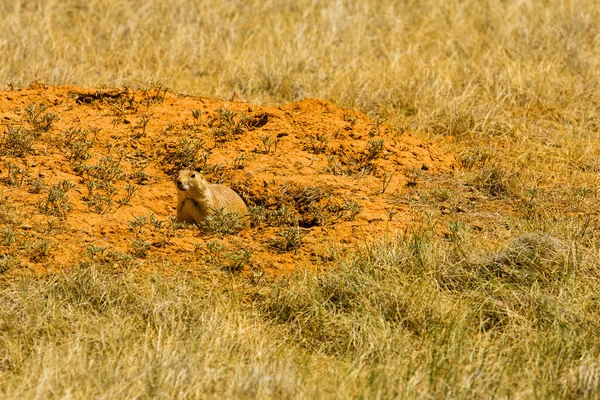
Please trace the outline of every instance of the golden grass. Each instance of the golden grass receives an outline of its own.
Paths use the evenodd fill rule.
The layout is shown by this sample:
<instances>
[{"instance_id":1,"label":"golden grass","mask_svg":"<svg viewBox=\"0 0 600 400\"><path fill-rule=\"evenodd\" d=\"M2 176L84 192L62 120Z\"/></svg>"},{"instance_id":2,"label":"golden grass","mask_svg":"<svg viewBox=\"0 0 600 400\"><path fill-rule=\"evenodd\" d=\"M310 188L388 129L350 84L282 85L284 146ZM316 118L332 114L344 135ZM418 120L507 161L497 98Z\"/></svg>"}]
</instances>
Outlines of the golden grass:
<instances>
[{"instance_id":1,"label":"golden grass","mask_svg":"<svg viewBox=\"0 0 600 400\"><path fill-rule=\"evenodd\" d=\"M337 268L322 274L298 274L286 281L252 280L215 272L226 285L215 285L206 277L112 274L109 266L87 261L68 274L44 278L1 278L11 255L0 257L0 396L6 398L210 398L214 397L263 398L448 398L597 398L600 392L598 270L593 254L598 254L600 225L600 10L595 1L498 2L494 1L251 1L195 2L182 0L134 2L45 1L0 3L0 84L23 86L36 79L52 84L135 86L158 80L178 92L239 98L253 103L279 103L306 97L319 97L387 120L396 127L441 142L461 160L463 168L428 192L414 192L407 197L429 227L388 241L367 243L353 255L336 260ZM485 253L505 238L536 230L548 232L593 255L566 261L553 273L514 264L499 272L480 261ZM18 219L19 211L2 202L0 222ZM445 239L435 231L443 213L451 215Z\"/></svg>"}]
</instances>

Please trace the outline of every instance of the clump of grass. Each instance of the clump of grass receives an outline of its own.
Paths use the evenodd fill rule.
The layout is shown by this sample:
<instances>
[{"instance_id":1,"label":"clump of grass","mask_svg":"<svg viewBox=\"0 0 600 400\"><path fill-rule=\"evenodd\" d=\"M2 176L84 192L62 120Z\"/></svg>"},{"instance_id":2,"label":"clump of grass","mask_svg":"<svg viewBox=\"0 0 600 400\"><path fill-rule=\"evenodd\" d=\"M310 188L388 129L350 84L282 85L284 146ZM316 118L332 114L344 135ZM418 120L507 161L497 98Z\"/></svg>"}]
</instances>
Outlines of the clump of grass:
<instances>
[{"instance_id":1,"label":"clump of grass","mask_svg":"<svg viewBox=\"0 0 600 400\"><path fill-rule=\"evenodd\" d=\"M477 174L474 181L476 187L495 197L505 197L513 195L516 193L516 178L517 174L510 169L499 164L492 165L486 165L481 168Z\"/></svg>"},{"instance_id":2,"label":"clump of grass","mask_svg":"<svg viewBox=\"0 0 600 400\"><path fill-rule=\"evenodd\" d=\"M5 246L10 246L15 243L17 239L16 234L12 227L4 227L0 233L2 236L2 244Z\"/></svg>"},{"instance_id":3,"label":"clump of grass","mask_svg":"<svg viewBox=\"0 0 600 400\"><path fill-rule=\"evenodd\" d=\"M41 239L43 240L38 240L33 242L29 250L29 256L31 260L35 262L39 262L43 261L48 258L51 252L51 246L49 241Z\"/></svg>"},{"instance_id":4,"label":"clump of grass","mask_svg":"<svg viewBox=\"0 0 600 400\"><path fill-rule=\"evenodd\" d=\"M21 265L21 261L14 257L9 254L3 254L5 255L0 255L0 274L3 274L11 270L20 268L22 264Z\"/></svg>"},{"instance_id":5,"label":"clump of grass","mask_svg":"<svg viewBox=\"0 0 600 400\"><path fill-rule=\"evenodd\" d=\"M35 138L34 132L22 127L18 127L8 126L0 142L0 155L22 158L33 152L33 145Z\"/></svg>"},{"instance_id":6,"label":"clump of grass","mask_svg":"<svg viewBox=\"0 0 600 400\"><path fill-rule=\"evenodd\" d=\"M135 125L133 129L132 139L139 139L146 136L146 134L147 126L150 120L150 117L154 114L146 112L141 114Z\"/></svg>"},{"instance_id":7,"label":"clump of grass","mask_svg":"<svg viewBox=\"0 0 600 400\"><path fill-rule=\"evenodd\" d=\"M200 229L206 232L215 233L219 235L229 235L238 233L244 228L246 223L244 220L247 216L241 216L235 212L229 211L221 208L215 210L206 216L207 217L198 224Z\"/></svg>"},{"instance_id":8,"label":"clump of grass","mask_svg":"<svg viewBox=\"0 0 600 400\"><path fill-rule=\"evenodd\" d=\"M7 177L2 179L6 183L13 186L20 187L24 185L28 181L29 177L29 171L25 168L23 168L10 161L4 161L4 166L7 172Z\"/></svg>"},{"instance_id":9,"label":"clump of grass","mask_svg":"<svg viewBox=\"0 0 600 400\"><path fill-rule=\"evenodd\" d=\"M559 239L548 234L535 232L515 237L502 249L490 257L486 262L486 268L505 278L525 283L544 282L555 279L561 275L568 275L571 269L577 265L575 249Z\"/></svg>"},{"instance_id":10,"label":"clump of grass","mask_svg":"<svg viewBox=\"0 0 600 400\"><path fill-rule=\"evenodd\" d=\"M265 223L269 217L269 213L267 209L261 205L256 206L248 206L248 214L250 225L254 227L258 227Z\"/></svg>"},{"instance_id":11,"label":"clump of grass","mask_svg":"<svg viewBox=\"0 0 600 400\"><path fill-rule=\"evenodd\" d=\"M173 216L165 220L157 219L152 212L148 215L134 216L134 220L130 221L128 224L130 228L134 233L136 238L140 240L140 243L148 241L152 246L160 248L170 245L172 239L175 235L175 230L179 225Z\"/></svg>"},{"instance_id":12,"label":"clump of grass","mask_svg":"<svg viewBox=\"0 0 600 400\"><path fill-rule=\"evenodd\" d=\"M247 249L243 248L236 250L232 250L217 240L210 240L206 242L206 253L201 257L207 265L215 266L219 266L221 270L233 273L239 273L247 266L251 266L251 260L253 252ZM202 246L197 244L195 249L195 253L200 253Z\"/></svg>"},{"instance_id":13,"label":"clump of grass","mask_svg":"<svg viewBox=\"0 0 600 400\"><path fill-rule=\"evenodd\" d=\"M33 194L37 194L41 193L45 186L43 179L39 178L35 178L29 182L29 187L28 191Z\"/></svg>"},{"instance_id":14,"label":"clump of grass","mask_svg":"<svg viewBox=\"0 0 600 400\"><path fill-rule=\"evenodd\" d=\"M127 182L124 186L125 195L121 198L117 199L118 190L111 181L107 181L97 182L93 180L89 180L86 185L88 192L84 199L89 209L97 213L102 215L108 212L117 210L119 208L128 205L138 189L138 187Z\"/></svg>"},{"instance_id":15,"label":"clump of grass","mask_svg":"<svg viewBox=\"0 0 600 400\"><path fill-rule=\"evenodd\" d=\"M459 166L460 164L461 169L467 170L471 170L478 165L482 167L485 166L486 162L491 158L490 152L485 150L479 149L470 150L461 154L458 158Z\"/></svg>"},{"instance_id":16,"label":"clump of grass","mask_svg":"<svg viewBox=\"0 0 600 400\"><path fill-rule=\"evenodd\" d=\"M204 152L203 159L200 158L199 154L202 149L204 149L204 142L199 139L195 139L181 138L175 148L167 153L164 159L166 163L173 166L166 172L171 173L184 169L191 169L200 168L201 161L206 161L210 153Z\"/></svg>"},{"instance_id":17,"label":"clump of grass","mask_svg":"<svg viewBox=\"0 0 600 400\"><path fill-rule=\"evenodd\" d=\"M261 136L261 138L263 144L264 150L264 154L268 154L272 152L275 153L277 150L277 146L279 142L279 138L274 138L268 135Z\"/></svg>"},{"instance_id":18,"label":"clump of grass","mask_svg":"<svg viewBox=\"0 0 600 400\"><path fill-rule=\"evenodd\" d=\"M159 104L163 102L169 90L167 86L160 82L151 82L148 86L142 90L142 102L147 108L151 105Z\"/></svg>"},{"instance_id":19,"label":"clump of grass","mask_svg":"<svg viewBox=\"0 0 600 400\"><path fill-rule=\"evenodd\" d=\"M343 168L341 164L335 156L331 155L329 155L328 157L327 155L327 160L328 164L327 171L328 172L336 176L339 176L344 174L344 172Z\"/></svg>"},{"instance_id":20,"label":"clump of grass","mask_svg":"<svg viewBox=\"0 0 600 400\"><path fill-rule=\"evenodd\" d=\"M124 179L126 175L121 168L121 163L122 157L114 158L110 156L104 156L95 164L81 166L81 172L85 175L87 181L86 185L88 192L84 199L90 210L100 214L104 214L124 206L128 205L138 188L135 184L126 183L123 188L125 192L121 198L117 199L119 191L116 186L117 181Z\"/></svg>"},{"instance_id":21,"label":"clump of grass","mask_svg":"<svg viewBox=\"0 0 600 400\"><path fill-rule=\"evenodd\" d=\"M299 216L297 212L289 207L284 205L283 205L278 208L268 213L268 218L271 225L278 226L290 226L298 224Z\"/></svg>"},{"instance_id":22,"label":"clump of grass","mask_svg":"<svg viewBox=\"0 0 600 400\"><path fill-rule=\"evenodd\" d=\"M231 140L247 131L250 119L247 115L243 114L238 115L236 112L226 108L219 108L215 110L215 114L211 119L209 123L211 127L211 133L216 143L221 144Z\"/></svg>"},{"instance_id":23,"label":"clump of grass","mask_svg":"<svg viewBox=\"0 0 600 400\"><path fill-rule=\"evenodd\" d=\"M43 104L32 104L25 108L25 117L26 121L30 123L34 128L34 130L46 132L50 129L54 121L60 119L56 114L52 113L48 113L42 114L47 108L47 106Z\"/></svg>"},{"instance_id":24,"label":"clump of grass","mask_svg":"<svg viewBox=\"0 0 600 400\"><path fill-rule=\"evenodd\" d=\"M137 238L132 241L130 245L130 251L133 256L139 258L146 258L148 254L148 252L151 246L151 243L143 239Z\"/></svg>"},{"instance_id":25,"label":"clump of grass","mask_svg":"<svg viewBox=\"0 0 600 400\"><path fill-rule=\"evenodd\" d=\"M67 180L62 180L50 188L47 198L39 203L39 208L41 212L50 215L64 218L71 209L71 205L67 195L68 192L76 186Z\"/></svg>"},{"instance_id":26,"label":"clump of grass","mask_svg":"<svg viewBox=\"0 0 600 400\"><path fill-rule=\"evenodd\" d=\"M356 201L348 198L344 198L344 201L346 205L346 210L348 211L347 220L350 221L354 221L354 220L358 215L362 213L363 209L363 207L359 205Z\"/></svg>"},{"instance_id":27,"label":"clump of grass","mask_svg":"<svg viewBox=\"0 0 600 400\"><path fill-rule=\"evenodd\" d=\"M317 133L308 137L308 143L305 147L307 150L315 154L320 154L326 152L328 142L328 138L326 134L322 133Z\"/></svg>"},{"instance_id":28,"label":"clump of grass","mask_svg":"<svg viewBox=\"0 0 600 400\"><path fill-rule=\"evenodd\" d=\"M284 252L297 251L302 245L302 240L309 232L297 226L284 228L284 229L277 233L277 237L270 239L269 246L273 249L280 252Z\"/></svg>"},{"instance_id":29,"label":"clump of grass","mask_svg":"<svg viewBox=\"0 0 600 400\"><path fill-rule=\"evenodd\" d=\"M244 169L246 160L246 153L241 153L234 159L233 168L236 169Z\"/></svg>"},{"instance_id":30,"label":"clump of grass","mask_svg":"<svg viewBox=\"0 0 600 400\"><path fill-rule=\"evenodd\" d=\"M204 111L199 109L193 109L189 111L191 111L194 122L196 125L200 123L200 118Z\"/></svg>"},{"instance_id":31,"label":"clump of grass","mask_svg":"<svg viewBox=\"0 0 600 400\"><path fill-rule=\"evenodd\" d=\"M90 152L96 142L96 137L99 131L100 130L95 128L85 129L78 126L73 128L66 128L59 137L56 143L57 147L65 157L67 161L71 162L75 171L80 171L83 161L90 159L92 156Z\"/></svg>"}]
</instances>

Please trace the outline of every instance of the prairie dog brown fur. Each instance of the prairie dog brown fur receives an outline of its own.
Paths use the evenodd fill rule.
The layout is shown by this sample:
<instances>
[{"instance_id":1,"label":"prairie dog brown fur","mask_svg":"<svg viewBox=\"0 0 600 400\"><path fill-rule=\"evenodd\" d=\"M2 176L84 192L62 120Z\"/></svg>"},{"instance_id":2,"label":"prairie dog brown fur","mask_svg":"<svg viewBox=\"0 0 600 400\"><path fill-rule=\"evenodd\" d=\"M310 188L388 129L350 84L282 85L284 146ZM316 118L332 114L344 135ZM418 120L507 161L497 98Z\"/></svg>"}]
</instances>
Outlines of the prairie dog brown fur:
<instances>
[{"instance_id":1,"label":"prairie dog brown fur","mask_svg":"<svg viewBox=\"0 0 600 400\"><path fill-rule=\"evenodd\" d=\"M225 212L235 212L241 217L245 228L249 226L247 216L248 212L247 207L244 202L238 194L228 187L218 184L211 184L204 180L200 172L187 170L183 170L178 173L176 181L178 200L176 221L198 224L215 211L221 209Z\"/></svg>"}]
</instances>

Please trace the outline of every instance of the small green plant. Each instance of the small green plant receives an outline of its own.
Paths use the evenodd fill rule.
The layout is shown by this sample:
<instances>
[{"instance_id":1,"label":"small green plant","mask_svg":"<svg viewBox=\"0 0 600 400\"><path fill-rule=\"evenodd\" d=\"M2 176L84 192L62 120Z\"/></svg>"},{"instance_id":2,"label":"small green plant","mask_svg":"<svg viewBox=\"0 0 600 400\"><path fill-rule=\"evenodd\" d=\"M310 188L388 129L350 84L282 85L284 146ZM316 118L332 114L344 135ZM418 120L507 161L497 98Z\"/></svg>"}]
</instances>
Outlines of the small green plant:
<instances>
[{"instance_id":1,"label":"small green plant","mask_svg":"<svg viewBox=\"0 0 600 400\"><path fill-rule=\"evenodd\" d=\"M118 208L129 204L135 193L138 189L136 186L129 183L126 183L124 187L126 194L124 198L120 199L117 200Z\"/></svg>"},{"instance_id":2,"label":"small green plant","mask_svg":"<svg viewBox=\"0 0 600 400\"><path fill-rule=\"evenodd\" d=\"M67 196L67 192L76 186L67 180L63 180L52 186L46 199L39 204L40 211L46 214L64 218L71 209L70 201Z\"/></svg>"},{"instance_id":3,"label":"small green plant","mask_svg":"<svg viewBox=\"0 0 600 400\"><path fill-rule=\"evenodd\" d=\"M87 185L88 193L83 199L91 210L99 214L104 214L110 211L113 211L123 206L128 205L138 188L134 185L127 183L124 187L126 193L124 197L119 199L116 199L118 192L117 188L110 181L106 181L98 183L94 181L88 181Z\"/></svg>"},{"instance_id":4,"label":"small green plant","mask_svg":"<svg viewBox=\"0 0 600 400\"><path fill-rule=\"evenodd\" d=\"M324 226L329 226L332 222L330 213L327 212L327 210L320 206L313 206L311 207L310 208L310 213L312 216L314 221L316 221L316 225L326 227Z\"/></svg>"},{"instance_id":5,"label":"small green plant","mask_svg":"<svg viewBox=\"0 0 600 400\"><path fill-rule=\"evenodd\" d=\"M246 153L240 153L234 160L233 168L236 169L243 169L245 166L246 157Z\"/></svg>"},{"instance_id":6,"label":"small green plant","mask_svg":"<svg viewBox=\"0 0 600 400\"><path fill-rule=\"evenodd\" d=\"M249 264L253 253L245 249L240 250L235 252L228 252L226 255L227 263L224 267L227 271L234 272L239 272L243 270L244 266Z\"/></svg>"},{"instance_id":7,"label":"small green plant","mask_svg":"<svg viewBox=\"0 0 600 400\"><path fill-rule=\"evenodd\" d=\"M151 245L150 242L140 238L137 238L131 243L130 248L132 255L138 258L146 258Z\"/></svg>"},{"instance_id":8,"label":"small green plant","mask_svg":"<svg viewBox=\"0 0 600 400\"><path fill-rule=\"evenodd\" d=\"M32 104L28 106L27 106L25 110L25 120L30 123L33 124L36 122L41 115L47 108L47 106L43 104Z\"/></svg>"},{"instance_id":9,"label":"small green plant","mask_svg":"<svg viewBox=\"0 0 600 400\"><path fill-rule=\"evenodd\" d=\"M104 246L98 246L90 245L85 247L86 249L85 254L84 252L84 257L87 257L92 260L101 260L105 258L105 253L108 247Z\"/></svg>"},{"instance_id":10,"label":"small green plant","mask_svg":"<svg viewBox=\"0 0 600 400\"><path fill-rule=\"evenodd\" d=\"M143 100L148 107L153 104L159 104L163 102L169 90L169 88L160 82L151 82L150 87L142 91Z\"/></svg>"},{"instance_id":11,"label":"small green plant","mask_svg":"<svg viewBox=\"0 0 600 400\"><path fill-rule=\"evenodd\" d=\"M202 140L196 139L181 138L178 143L174 151L169 152L165 157L166 162L173 165L173 168L167 172L172 173L184 169L193 169L198 167L200 163L200 160L198 156L200 150L204 148L204 143ZM204 152L206 156L205 162L208 157L208 152Z\"/></svg>"},{"instance_id":12,"label":"small green plant","mask_svg":"<svg viewBox=\"0 0 600 400\"><path fill-rule=\"evenodd\" d=\"M132 136L133 139L138 139L146 136L147 131L146 133L147 126L150 120L150 117L154 114L148 113L142 113L137 121L135 126L134 127L134 132ZM139 132L135 132L135 128L140 130Z\"/></svg>"},{"instance_id":13,"label":"small green plant","mask_svg":"<svg viewBox=\"0 0 600 400\"><path fill-rule=\"evenodd\" d=\"M222 183L225 181L226 175L225 176L226 171L225 167L218 163L216 163L212 165L207 165L207 166L204 170L205 173L211 175L211 182L216 183Z\"/></svg>"},{"instance_id":14,"label":"small green plant","mask_svg":"<svg viewBox=\"0 0 600 400\"><path fill-rule=\"evenodd\" d=\"M114 182L123 179L124 175L120 166L121 164L121 158L114 158L110 156L104 156L95 164L83 166L82 171L87 177L89 179L95 180L99 182Z\"/></svg>"},{"instance_id":15,"label":"small green plant","mask_svg":"<svg viewBox=\"0 0 600 400\"><path fill-rule=\"evenodd\" d=\"M279 143L279 139L277 138L273 138L269 135L261 136L261 140L263 144L264 148L264 153L267 154L271 153L271 151L276 152L278 143Z\"/></svg>"},{"instance_id":16,"label":"small green plant","mask_svg":"<svg viewBox=\"0 0 600 400\"><path fill-rule=\"evenodd\" d=\"M45 240L37 240L32 244L30 249L29 254L31 261L36 262L40 262L46 259L50 254L50 243Z\"/></svg>"},{"instance_id":17,"label":"small green plant","mask_svg":"<svg viewBox=\"0 0 600 400\"><path fill-rule=\"evenodd\" d=\"M393 218L397 213L398 212L396 209L392 208L386 208L387 217L389 222L391 222Z\"/></svg>"},{"instance_id":18,"label":"small green plant","mask_svg":"<svg viewBox=\"0 0 600 400\"><path fill-rule=\"evenodd\" d=\"M348 162L350 166L346 172L348 174L353 174L364 175L373 173L374 167L373 162L382 155L384 148L384 139L370 139L367 143L363 152L359 154L357 158Z\"/></svg>"},{"instance_id":19,"label":"small green plant","mask_svg":"<svg viewBox=\"0 0 600 400\"><path fill-rule=\"evenodd\" d=\"M212 127L211 132L216 143L223 143L231 140L236 136L243 134L248 128L249 119L245 114L239 115L233 111L226 108L219 108L215 110L216 116L213 117L211 123Z\"/></svg>"},{"instance_id":20,"label":"small green plant","mask_svg":"<svg viewBox=\"0 0 600 400\"><path fill-rule=\"evenodd\" d=\"M302 245L302 239L308 234L308 230L304 230L297 226L288 227L277 233L277 237L270 239L269 243L271 248L277 251L282 252L287 252L292 251L296 252Z\"/></svg>"},{"instance_id":21,"label":"small green plant","mask_svg":"<svg viewBox=\"0 0 600 400\"><path fill-rule=\"evenodd\" d=\"M287 206L283 205L278 208L277 210L271 211L268 215L272 225L279 226L290 226L298 224L298 215L296 211Z\"/></svg>"},{"instance_id":22,"label":"small green plant","mask_svg":"<svg viewBox=\"0 0 600 400\"><path fill-rule=\"evenodd\" d=\"M65 157L69 161L74 165L74 169L76 170L80 167L82 162L91 158L93 156L89 153L96 141L96 136L100 129L92 128L84 130L80 127L76 127L74 128L66 128L58 140L56 145L59 150Z\"/></svg>"},{"instance_id":23,"label":"small green plant","mask_svg":"<svg viewBox=\"0 0 600 400\"><path fill-rule=\"evenodd\" d=\"M13 163L9 161L5 161L4 165L7 170L7 177L3 180L10 185L19 187L23 186L29 177L29 172L25 169L20 167Z\"/></svg>"},{"instance_id":24,"label":"small green plant","mask_svg":"<svg viewBox=\"0 0 600 400\"><path fill-rule=\"evenodd\" d=\"M33 152L33 144L35 137L31 131L22 127L18 127L8 126L8 127L0 143L0 155L4 155L12 157L22 158Z\"/></svg>"},{"instance_id":25,"label":"small green plant","mask_svg":"<svg viewBox=\"0 0 600 400\"><path fill-rule=\"evenodd\" d=\"M381 125L387 120L383 119L378 119L371 124L371 128L368 135L372 137L378 135L381 133Z\"/></svg>"},{"instance_id":26,"label":"small green plant","mask_svg":"<svg viewBox=\"0 0 600 400\"><path fill-rule=\"evenodd\" d=\"M260 226L268 220L269 214L267 210L264 206L261 205L257 206L248 206L248 213L249 219L251 226L256 227Z\"/></svg>"},{"instance_id":27,"label":"small green plant","mask_svg":"<svg viewBox=\"0 0 600 400\"><path fill-rule=\"evenodd\" d=\"M204 231L218 234L219 235L226 235L238 233L240 231L244 228L244 222L241 216L234 212L226 211L221 208L215 210L199 223L199 228Z\"/></svg>"},{"instance_id":28,"label":"small green plant","mask_svg":"<svg viewBox=\"0 0 600 400\"><path fill-rule=\"evenodd\" d=\"M144 216L134 216L134 220L128 223L129 227L133 230L137 238L140 236L142 232L144 227L149 224L148 217Z\"/></svg>"},{"instance_id":29,"label":"small green plant","mask_svg":"<svg viewBox=\"0 0 600 400\"><path fill-rule=\"evenodd\" d=\"M308 137L309 143L306 147L309 151L315 154L319 154L326 151L328 142L328 138L326 134L322 133L318 133L314 135Z\"/></svg>"},{"instance_id":30,"label":"small green plant","mask_svg":"<svg viewBox=\"0 0 600 400\"><path fill-rule=\"evenodd\" d=\"M362 213L363 209L356 201L349 199L345 198L344 200L345 202L346 208L349 212L347 219L349 221L354 221L354 220L358 215Z\"/></svg>"},{"instance_id":31,"label":"small green plant","mask_svg":"<svg viewBox=\"0 0 600 400\"><path fill-rule=\"evenodd\" d=\"M37 194L41 193L45 186L45 185L44 181L40 178L35 178L29 182L29 187L28 191L33 194Z\"/></svg>"},{"instance_id":32,"label":"small green plant","mask_svg":"<svg viewBox=\"0 0 600 400\"><path fill-rule=\"evenodd\" d=\"M154 239L152 245L159 248L169 245L171 240L175 235L175 229L181 225L175 221L175 218L171 217L166 220L157 219L153 213L151 213L146 216L134 216L134 220L128 223L131 230L133 230L137 239L143 239L150 237Z\"/></svg>"},{"instance_id":33,"label":"small green plant","mask_svg":"<svg viewBox=\"0 0 600 400\"><path fill-rule=\"evenodd\" d=\"M206 256L204 257L205 261L209 264L220 265L225 251L225 247L218 241L214 240L210 240L206 242L206 244L208 250Z\"/></svg>"},{"instance_id":34,"label":"small green plant","mask_svg":"<svg viewBox=\"0 0 600 400\"><path fill-rule=\"evenodd\" d=\"M194 119L194 123L197 124L199 124L201 115L203 114L203 110L196 109L192 109L191 112Z\"/></svg>"},{"instance_id":35,"label":"small green plant","mask_svg":"<svg viewBox=\"0 0 600 400\"><path fill-rule=\"evenodd\" d=\"M375 159L380 156L380 155L384 149L384 139L373 139L369 140L366 146L364 154L364 162L369 162Z\"/></svg>"},{"instance_id":36,"label":"small green plant","mask_svg":"<svg viewBox=\"0 0 600 400\"><path fill-rule=\"evenodd\" d=\"M58 116L53 113L47 113L43 115L41 114L48 108L43 104L32 104L25 109L25 117L26 121L33 125L34 129L40 131L48 131L52 125L53 121L60 119Z\"/></svg>"},{"instance_id":37,"label":"small green plant","mask_svg":"<svg viewBox=\"0 0 600 400\"><path fill-rule=\"evenodd\" d=\"M358 118L357 117L357 116L349 112L344 112L343 117L344 121L348 123L350 126L354 126L355 123Z\"/></svg>"}]
</instances>

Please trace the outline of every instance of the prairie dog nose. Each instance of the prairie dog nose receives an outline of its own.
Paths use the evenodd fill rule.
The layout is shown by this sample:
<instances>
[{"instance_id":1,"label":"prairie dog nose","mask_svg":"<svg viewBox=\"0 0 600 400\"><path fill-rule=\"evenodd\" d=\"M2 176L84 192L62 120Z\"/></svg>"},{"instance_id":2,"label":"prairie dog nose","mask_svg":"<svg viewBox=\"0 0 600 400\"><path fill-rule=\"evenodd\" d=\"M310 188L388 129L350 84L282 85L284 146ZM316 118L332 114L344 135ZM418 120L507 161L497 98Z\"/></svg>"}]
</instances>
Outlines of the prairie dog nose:
<instances>
[{"instance_id":1,"label":"prairie dog nose","mask_svg":"<svg viewBox=\"0 0 600 400\"><path fill-rule=\"evenodd\" d=\"M185 191L189 189L189 185L183 182L178 180L177 182L177 186L179 190Z\"/></svg>"}]
</instances>

